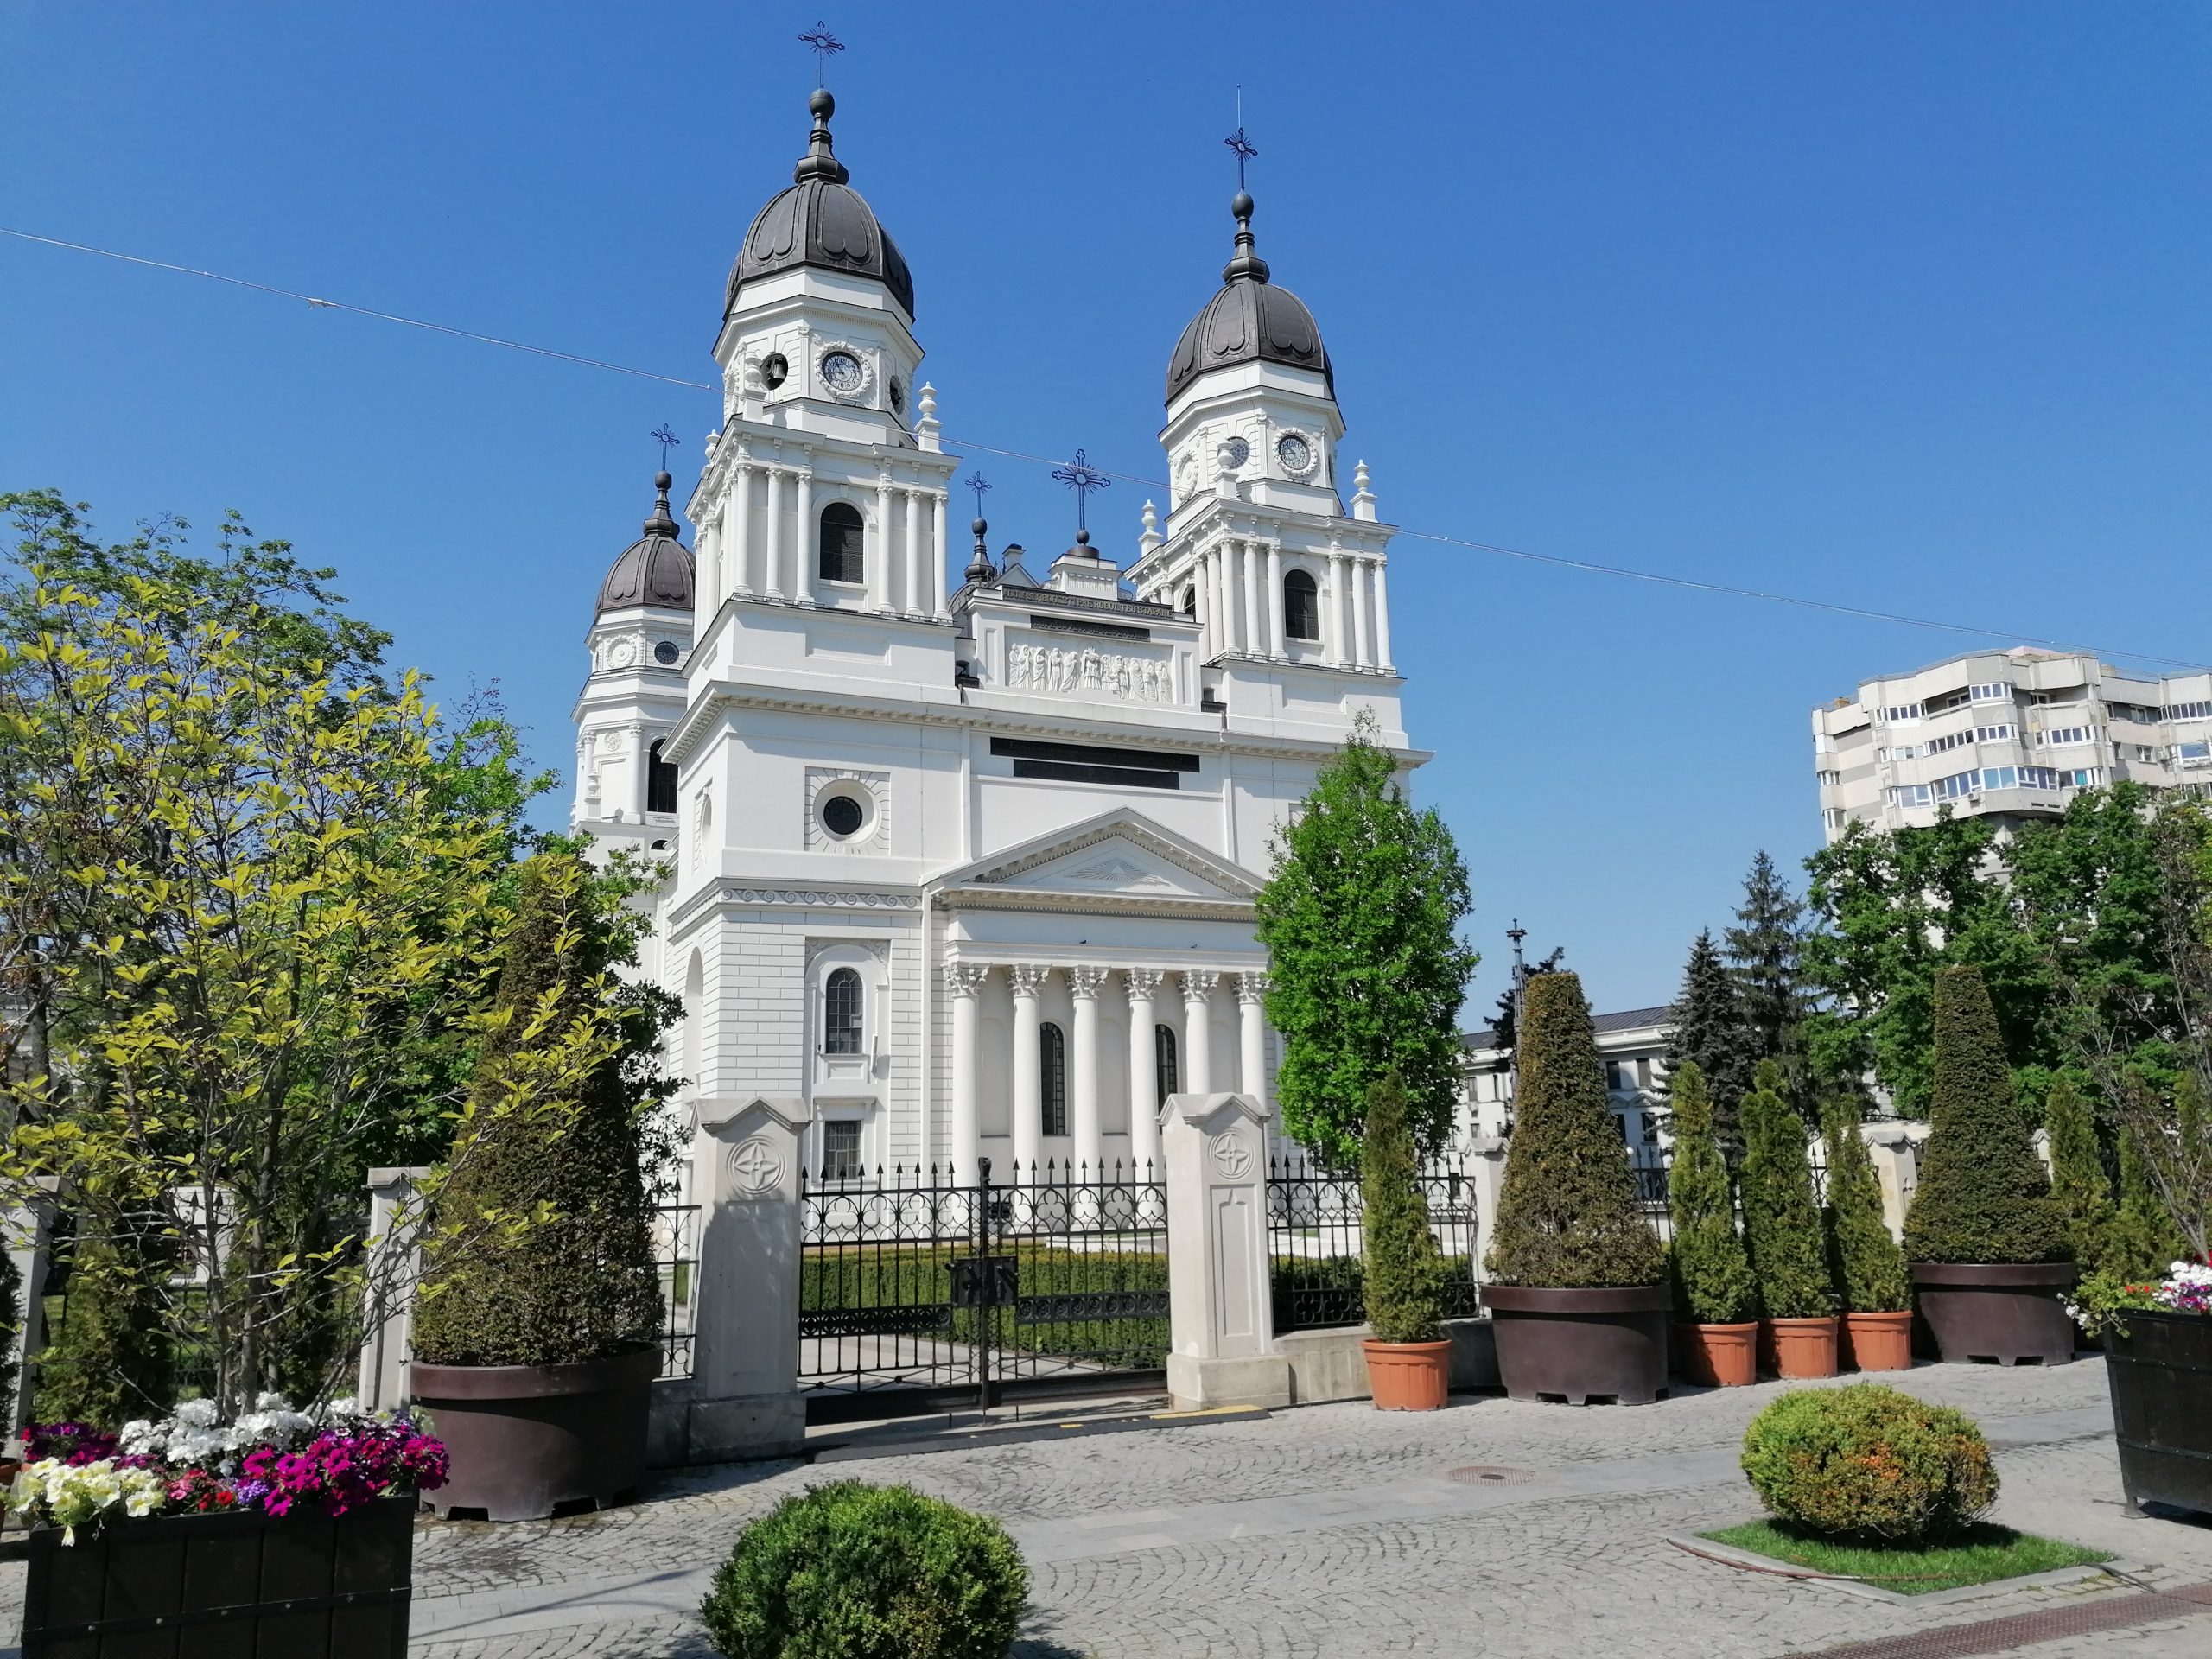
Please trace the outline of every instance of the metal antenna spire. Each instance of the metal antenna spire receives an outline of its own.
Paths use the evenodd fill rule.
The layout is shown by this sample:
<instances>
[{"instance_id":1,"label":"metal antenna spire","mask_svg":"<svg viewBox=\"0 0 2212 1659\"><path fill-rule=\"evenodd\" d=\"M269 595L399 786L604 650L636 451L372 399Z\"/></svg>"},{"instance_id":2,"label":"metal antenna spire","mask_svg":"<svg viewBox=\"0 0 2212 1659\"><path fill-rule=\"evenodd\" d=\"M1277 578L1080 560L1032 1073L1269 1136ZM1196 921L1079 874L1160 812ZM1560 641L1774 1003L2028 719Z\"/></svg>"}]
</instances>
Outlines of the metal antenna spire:
<instances>
[{"instance_id":1,"label":"metal antenna spire","mask_svg":"<svg viewBox=\"0 0 2212 1659\"><path fill-rule=\"evenodd\" d=\"M667 423L664 422L660 427L649 434L650 437L659 444L661 451L660 470L667 471L667 454L670 448L680 446L682 440L674 434Z\"/></svg>"},{"instance_id":2,"label":"metal antenna spire","mask_svg":"<svg viewBox=\"0 0 2212 1659\"><path fill-rule=\"evenodd\" d=\"M963 481L964 486L969 489L975 496L976 510L975 516L979 518L984 516L983 495L993 487L988 480L978 469Z\"/></svg>"},{"instance_id":3,"label":"metal antenna spire","mask_svg":"<svg viewBox=\"0 0 2212 1659\"><path fill-rule=\"evenodd\" d=\"M1078 448L1071 464L1052 469L1050 477L1077 491L1078 509L1078 539L1087 543L1087 497L1091 491L1109 487L1111 481L1108 475L1089 466L1085 451Z\"/></svg>"},{"instance_id":4,"label":"metal antenna spire","mask_svg":"<svg viewBox=\"0 0 2212 1659\"><path fill-rule=\"evenodd\" d=\"M1239 192L1246 190L1246 162L1258 156L1259 152L1247 139L1242 115L1242 91L1240 84L1236 89L1236 111L1237 125L1235 132L1224 141L1236 156Z\"/></svg>"},{"instance_id":5,"label":"metal antenna spire","mask_svg":"<svg viewBox=\"0 0 2212 1659\"><path fill-rule=\"evenodd\" d=\"M824 22L818 20L812 29L800 33L797 37L802 42L807 44L817 57L817 87L826 86L826 69L830 58L846 49L845 45L836 37Z\"/></svg>"}]
</instances>

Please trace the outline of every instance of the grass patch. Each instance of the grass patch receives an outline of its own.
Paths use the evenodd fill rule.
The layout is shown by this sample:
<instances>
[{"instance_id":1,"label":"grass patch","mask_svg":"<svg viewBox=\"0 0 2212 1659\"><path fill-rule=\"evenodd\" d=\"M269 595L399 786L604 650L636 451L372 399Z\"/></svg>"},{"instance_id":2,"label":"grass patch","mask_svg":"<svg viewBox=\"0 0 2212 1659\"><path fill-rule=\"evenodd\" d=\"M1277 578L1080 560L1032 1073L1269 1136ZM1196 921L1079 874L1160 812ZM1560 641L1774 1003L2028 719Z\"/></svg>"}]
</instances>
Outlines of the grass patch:
<instances>
[{"instance_id":1,"label":"grass patch","mask_svg":"<svg viewBox=\"0 0 2212 1659\"><path fill-rule=\"evenodd\" d=\"M1978 1523L1943 1543L1923 1546L1840 1543L1779 1522L1762 1520L1698 1536L1820 1573L1870 1579L1885 1589L1913 1596L2113 1559L2111 1554L1988 1523Z\"/></svg>"}]
</instances>

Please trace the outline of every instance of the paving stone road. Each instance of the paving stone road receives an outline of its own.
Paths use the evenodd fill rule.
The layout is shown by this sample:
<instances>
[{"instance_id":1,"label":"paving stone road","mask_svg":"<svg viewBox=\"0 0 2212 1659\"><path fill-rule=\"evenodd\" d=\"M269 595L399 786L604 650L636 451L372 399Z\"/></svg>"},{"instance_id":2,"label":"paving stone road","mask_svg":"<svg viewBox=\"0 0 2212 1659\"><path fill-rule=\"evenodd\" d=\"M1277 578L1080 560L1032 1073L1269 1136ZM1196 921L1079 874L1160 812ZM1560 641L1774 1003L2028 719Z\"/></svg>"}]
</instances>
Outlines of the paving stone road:
<instances>
[{"instance_id":1,"label":"paving stone road","mask_svg":"<svg viewBox=\"0 0 2212 1659\"><path fill-rule=\"evenodd\" d=\"M1757 1513L1734 1460L1744 1425L1781 1387L1768 1383L1633 1408L1573 1409L1471 1397L1436 1415L1378 1414L1363 1403L1311 1408L1268 1418L882 1457L853 1464L727 1466L663 1478L646 1503L601 1515L514 1527L425 1523L418 1535L416 1659L708 1659L714 1652L691 1613L741 1525L789 1493L833 1478L901 1482L999 1516L1031 1562L1033 1608L1020 1659L1367 1659L1379 1655L1475 1653L1561 1659L1632 1651L1637 1659L1763 1659L2136 1592L2112 1580L2003 1591L1943 1604L1874 1601L1832 1587L1746 1573L1687 1556L1664 1541ZM2126 1519L2120 1507L2102 1364L2088 1362L2047 1371L1933 1367L1896 1380L1924 1398L1963 1407L1991 1433L2005 1480L1999 1520L2119 1552L2146 1583L2167 1587L2212 1580L2212 1524ZM2170 1602L2150 1622L2010 1650L2043 1659L2201 1659L2212 1650L2212 1608ZM1462 1484L1449 1471L1475 1463L1529 1471L1526 1483ZM0 1577L0 1600L20 1600L20 1566Z\"/></svg>"}]
</instances>

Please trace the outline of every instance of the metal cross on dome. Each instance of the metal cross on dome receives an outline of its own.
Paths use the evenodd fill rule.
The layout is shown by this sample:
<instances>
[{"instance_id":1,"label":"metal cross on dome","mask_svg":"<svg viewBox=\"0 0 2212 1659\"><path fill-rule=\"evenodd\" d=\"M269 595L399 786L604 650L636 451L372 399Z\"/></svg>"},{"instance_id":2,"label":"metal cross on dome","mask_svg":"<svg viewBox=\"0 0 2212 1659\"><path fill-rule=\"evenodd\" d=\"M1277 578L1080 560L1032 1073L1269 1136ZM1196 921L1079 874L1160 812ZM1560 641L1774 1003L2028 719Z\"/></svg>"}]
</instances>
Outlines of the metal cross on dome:
<instances>
[{"instance_id":1,"label":"metal cross on dome","mask_svg":"<svg viewBox=\"0 0 2212 1659\"><path fill-rule=\"evenodd\" d=\"M826 70L830 58L847 48L830 29L825 22L818 21L812 29L800 33L797 37L802 42L807 44L817 57L817 86L826 86Z\"/></svg>"},{"instance_id":2,"label":"metal cross on dome","mask_svg":"<svg viewBox=\"0 0 2212 1659\"><path fill-rule=\"evenodd\" d=\"M1085 450L1078 448L1071 464L1052 469L1049 477L1077 491L1078 508L1078 530L1087 534L1087 497L1090 492L1109 487L1111 480L1108 475L1089 465Z\"/></svg>"},{"instance_id":3,"label":"metal cross on dome","mask_svg":"<svg viewBox=\"0 0 2212 1659\"><path fill-rule=\"evenodd\" d=\"M661 451L660 469L665 472L667 454L671 448L680 446L682 441L671 429L667 422L664 423L647 435L659 444Z\"/></svg>"},{"instance_id":4,"label":"metal cross on dome","mask_svg":"<svg viewBox=\"0 0 2212 1659\"><path fill-rule=\"evenodd\" d=\"M975 518L983 518L983 495L993 487L979 469L962 482L974 493L976 508Z\"/></svg>"},{"instance_id":5,"label":"metal cross on dome","mask_svg":"<svg viewBox=\"0 0 2212 1659\"><path fill-rule=\"evenodd\" d=\"M1237 125L1235 132L1223 142L1236 156L1239 192L1246 190L1245 166L1248 161L1256 157L1260 152L1248 141L1242 118L1241 85L1237 89Z\"/></svg>"}]
</instances>

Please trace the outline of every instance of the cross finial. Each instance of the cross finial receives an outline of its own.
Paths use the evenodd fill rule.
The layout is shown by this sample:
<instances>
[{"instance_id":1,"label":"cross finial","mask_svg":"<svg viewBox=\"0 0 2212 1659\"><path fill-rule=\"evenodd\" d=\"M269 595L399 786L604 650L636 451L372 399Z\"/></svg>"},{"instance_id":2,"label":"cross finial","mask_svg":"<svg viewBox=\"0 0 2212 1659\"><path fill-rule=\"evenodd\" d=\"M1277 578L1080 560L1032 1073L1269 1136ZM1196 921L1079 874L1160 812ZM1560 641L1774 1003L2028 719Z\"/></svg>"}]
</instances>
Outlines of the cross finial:
<instances>
[{"instance_id":1,"label":"cross finial","mask_svg":"<svg viewBox=\"0 0 2212 1659\"><path fill-rule=\"evenodd\" d=\"M1090 492L1110 486L1110 478L1088 464L1086 452L1078 448L1071 464L1052 470L1050 477L1077 491L1078 508L1078 531L1087 540L1087 497Z\"/></svg>"},{"instance_id":2,"label":"cross finial","mask_svg":"<svg viewBox=\"0 0 2212 1659\"><path fill-rule=\"evenodd\" d=\"M661 451L660 468L666 471L666 460L669 448L681 445L681 440L673 432L667 423L664 422L660 427L649 434L650 437L659 444Z\"/></svg>"},{"instance_id":3,"label":"cross finial","mask_svg":"<svg viewBox=\"0 0 2212 1659\"><path fill-rule=\"evenodd\" d=\"M802 32L796 37L802 42L807 44L817 57L817 87L825 86L827 65L832 56L846 49L844 44L836 38L823 21L818 21L810 30Z\"/></svg>"},{"instance_id":4,"label":"cross finial","mask_svg":"<svg viewBox=\"0 0 2212 1659\"><path fill-rule=\"evenodd\" d=\"M988 480L978 469L963 480L963 485L974 493L976 506L976 517L982 518L984 512L983 495L993 487Z\"/></svg>"},{"instance_id":5,"label":"cross finial","mask_svg":"<svg viewBox=\"0 0 2212 1659\"><path fill-rule=\"evenodd\" d=\"M1241 194L1246 189L1246 163L1260 153L1247 139L1242 117L1241 84L1236 90L1237 125L1236 130L1223 142L1236 155L1238 175L1238 188Z\"/></svg>"}]
</instances>

